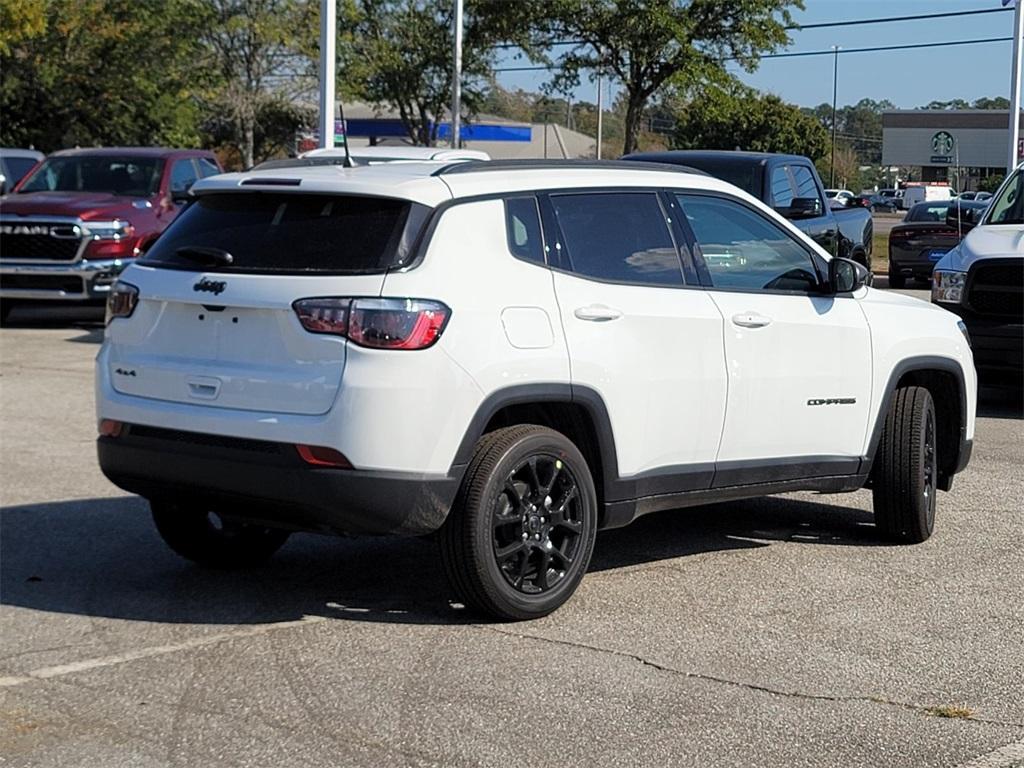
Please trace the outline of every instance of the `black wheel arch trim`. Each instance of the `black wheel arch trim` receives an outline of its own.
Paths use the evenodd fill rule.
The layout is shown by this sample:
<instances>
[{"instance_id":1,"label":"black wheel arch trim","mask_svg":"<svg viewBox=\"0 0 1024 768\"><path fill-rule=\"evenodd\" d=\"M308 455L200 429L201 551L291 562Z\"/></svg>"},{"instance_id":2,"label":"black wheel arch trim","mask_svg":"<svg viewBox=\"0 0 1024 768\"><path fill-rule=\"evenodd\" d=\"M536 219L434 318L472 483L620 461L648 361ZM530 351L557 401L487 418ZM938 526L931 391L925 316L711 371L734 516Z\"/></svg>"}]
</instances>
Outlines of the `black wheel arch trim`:
<instances>
[{"instance_id":1,"label":"black wheel arch trim","mask_svg":"<svg viewBox=\"0 0 1024 768\"><path fill-rule=\"evenodd\" d=\"M958 361L952 358L933 356L914 356L900 361L891 371L875 416L871 436L864 460L862 471L870 472L881 438L885 422L885 415L889 410L899 382L906 374L918 371L937 371L950 374L954 377L958 389L959 401L959 414L958 437L956 441L957 451L954 461L944 470L940 469L939 488L943 490L949 490L953 476L965 468L971 455L972 443L966 438L967 420L967 392L965 375L962 367Z\"/></svg>"}]
</instances>

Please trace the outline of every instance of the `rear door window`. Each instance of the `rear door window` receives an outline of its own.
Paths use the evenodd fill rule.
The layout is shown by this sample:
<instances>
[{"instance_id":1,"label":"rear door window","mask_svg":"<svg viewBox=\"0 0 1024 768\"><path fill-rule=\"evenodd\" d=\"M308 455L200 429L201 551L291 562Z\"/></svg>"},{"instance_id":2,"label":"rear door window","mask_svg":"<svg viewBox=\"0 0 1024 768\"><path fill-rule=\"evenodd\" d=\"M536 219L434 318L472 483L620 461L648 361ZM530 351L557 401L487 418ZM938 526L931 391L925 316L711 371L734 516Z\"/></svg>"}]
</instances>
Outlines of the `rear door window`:
<instances>
[{"instance_id":1,"label":"rear door window","mask_svg":"<svg viewBox=\"0 0 1024 768\"><path fill-rule=\"evenodd\" d=\"M340 274L378 272L401 264L408 255L429 209L407 201L385 198L300 194L246 193L211 194L202 195L176 218L141 262L145 264L183 269L240 272L326 272ZM231 264L225 264L225 258L207 259L204 254L231 254Z\"/></svg>"},{"instance_id":2,"label":"rear door window","mask_svg":"<svg viewBox=\"0 0 1024 768\"><path fill-rule=\"evenodd\" d=\"M684 285L679 257L656 192L623 192L618 193L560 194L551 196L550 200L562 237L562 248L567 250L568 268L578 275L616 283L675 286Z\"/></svg>"}]
</instances>

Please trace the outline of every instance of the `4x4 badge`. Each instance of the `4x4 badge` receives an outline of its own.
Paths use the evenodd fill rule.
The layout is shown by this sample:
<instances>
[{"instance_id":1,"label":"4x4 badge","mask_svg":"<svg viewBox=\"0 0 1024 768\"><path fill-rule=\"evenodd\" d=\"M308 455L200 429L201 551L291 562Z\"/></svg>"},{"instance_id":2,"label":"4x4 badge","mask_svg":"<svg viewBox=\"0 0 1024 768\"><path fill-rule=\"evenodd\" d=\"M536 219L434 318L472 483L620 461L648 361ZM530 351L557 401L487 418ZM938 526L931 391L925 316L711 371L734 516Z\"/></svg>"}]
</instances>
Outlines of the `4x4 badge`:
<instances>
[{"instance_id":1,"label":"4x4 badge","mask_svg":"<svg viewBox=\"0 0 1024 768\"><path fill-rule=\"evenodd\" d=\"M197 292L209 292L218 295L224 291L226 287L226 282L222 281L213 281L203 277L200 281L193 285L193 290Z\"/></svg>"}]
</instances>

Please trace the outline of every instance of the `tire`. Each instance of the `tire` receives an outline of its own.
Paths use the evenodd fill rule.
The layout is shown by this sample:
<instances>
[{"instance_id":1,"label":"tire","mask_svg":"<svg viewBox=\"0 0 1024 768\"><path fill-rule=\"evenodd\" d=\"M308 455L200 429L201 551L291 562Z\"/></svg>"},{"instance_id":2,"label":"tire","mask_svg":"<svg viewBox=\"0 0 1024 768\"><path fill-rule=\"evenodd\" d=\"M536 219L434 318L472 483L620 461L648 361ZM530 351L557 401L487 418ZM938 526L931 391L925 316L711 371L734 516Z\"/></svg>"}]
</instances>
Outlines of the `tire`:
<instances>
[{"instance_id":1,"label":"tire","mask_svg":"<svg viewBox=\"0 0 1024 768\"><path fill-rule=\"evenodd\" d=\"M865 252L860 250L856 250L851 255L851 259L857 263L864 267L870 271L870 266Z\"/></svg>"},{"instance_id":2,"label":"tire","mask_svg":"<svg viewBox=\"0 0 1024 768\"><path fill-rule=\"evenodd\" d=\"M542 426L524 425L500 429L483 436L477 444L455 503L439 535L441 559L449 583L466 607L506 620L523 620L544 617L565 603L575 590L589 566L597 530L596 490L588 466L580 451L564 435Z\"/></svg>"},{"instance_id":3,"label":"tire","mask_svg":"<svg viewBox=\"0 0 1024 768\"><path fill-rule=\"evenodd\" d=\"M928 390L917 385L896 389L888 412L873 468L873 502L875 522L880 533L885 539L902 543L921 543L931 536L934 526L938 472L937 449L937 427L933 400Z\"/></svg>"},{"instance_id":4,"label":"tire","mask_svg":"<svg viewBox=\"0 0 1024 768\"><path fill-rule=\"evenodd\" d=\"M894 273L892 266L890 264L888 283L889 287L895 289L903 289L906 285L906 280L905 276Z\"/></svg>"},{"instance_id":5,"label":"tire","mask_svg":"<svg viewBox=\"0 0 1024 768\"><path fill-rule=\"evenodd\" d=\"M232 521L200 506L163 501L151 501L150 505L156 529L164 541L175 553L204 567L223 569L250 567L265 562L283 545L290 535L289 531Z\"/></svg>"}]
</instances>

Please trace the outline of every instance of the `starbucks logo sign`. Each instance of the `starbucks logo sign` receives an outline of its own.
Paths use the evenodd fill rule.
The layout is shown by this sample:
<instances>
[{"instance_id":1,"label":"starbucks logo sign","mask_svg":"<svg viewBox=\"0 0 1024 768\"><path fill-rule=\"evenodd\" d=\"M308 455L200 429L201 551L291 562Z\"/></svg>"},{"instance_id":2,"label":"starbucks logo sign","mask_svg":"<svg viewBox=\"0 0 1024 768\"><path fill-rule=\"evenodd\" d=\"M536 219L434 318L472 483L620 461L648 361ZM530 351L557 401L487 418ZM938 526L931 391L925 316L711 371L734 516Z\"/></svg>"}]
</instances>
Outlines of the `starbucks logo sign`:
<instances>
[{"instance_id":1,"label":"starbucks logo sign","mask_svg":"<svg viewBox=\"0 0 1024 768\"><path fill-rule=\"evenodd\" d=\"M953 150L955 141L951 134L945 131L940 131L933 136L931 142L932 151L937 155L950 155Z\"/></svg>"}]
</instances>

